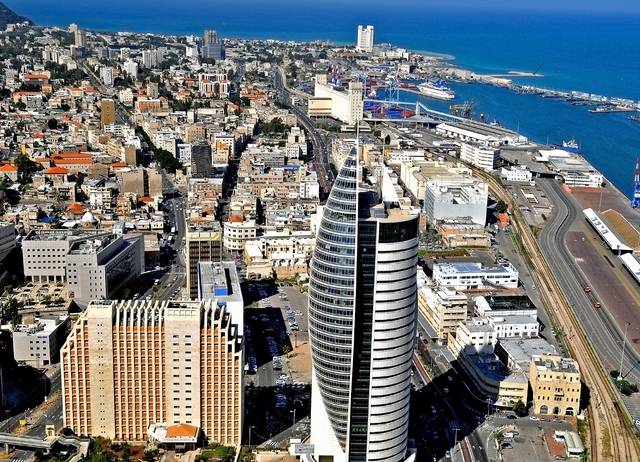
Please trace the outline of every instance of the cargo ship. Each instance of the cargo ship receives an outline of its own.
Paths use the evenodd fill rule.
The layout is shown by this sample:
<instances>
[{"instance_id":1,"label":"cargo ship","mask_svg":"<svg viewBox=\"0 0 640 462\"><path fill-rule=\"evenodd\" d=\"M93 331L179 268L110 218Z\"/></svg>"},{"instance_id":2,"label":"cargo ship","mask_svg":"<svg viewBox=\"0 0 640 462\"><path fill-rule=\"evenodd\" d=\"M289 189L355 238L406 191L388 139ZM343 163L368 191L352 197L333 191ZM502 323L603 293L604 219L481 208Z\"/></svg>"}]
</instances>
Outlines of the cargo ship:
<instances>
[{"instance_id":1,"label":"cargo ship","mask_svg":"<svg viewBox=\"0 0 640 462\"><path fill-rule=\"evenodd\" d=\"M434 82L425 82L417 86L418 90L422 95L437 99L446 100L451 100L455 98L455 92L448 87L445 82L439 81Z\"/></svg>"}]
</instances>

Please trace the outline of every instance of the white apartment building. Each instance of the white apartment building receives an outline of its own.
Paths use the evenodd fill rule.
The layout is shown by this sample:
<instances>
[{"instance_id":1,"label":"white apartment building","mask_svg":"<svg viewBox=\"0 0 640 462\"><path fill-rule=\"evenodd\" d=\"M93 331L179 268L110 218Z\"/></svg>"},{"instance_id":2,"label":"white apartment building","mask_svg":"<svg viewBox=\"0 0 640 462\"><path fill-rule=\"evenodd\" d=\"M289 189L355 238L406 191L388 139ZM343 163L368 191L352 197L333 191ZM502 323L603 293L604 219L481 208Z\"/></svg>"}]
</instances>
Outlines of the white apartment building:
<instances>
[{"instance_id":1,"label":"white apartment building","mask_svg":"<svg viewBox=\"0 0 640 462\"><path fill-rule=\"evenodd\" d=\"M88 193L89 201L92 208L102 209L103 208L110 208L113 204L113 191L111 187L101 186L96 187L88 187Z\"/></svg>"},{"instance_id":2,"label":"white apartment building","mask_svg":"<svg viewBox=\"0 0 640 462\"><path fill-rule=\"evenodd\" d=\"M437 286L448 287L458 290L489 289L495 288L514 289L518 287L519 274L516 268L510 263L503 263L495 266L485 267L480 263L470 262L465 263L436 263L433 267L433 279Z\"/></svg>"},{"instance_id":3,"label":"white apartment building","mask_svg":"<svg viewBox=\"0 0 640 462\"><path fill-rule=\"evenodd\" d=\"M127 106L133 106L134 100L134 96L133 91L129 88L125 88L127 89L120 90L118 93L118 98L121 103Z\"/></svg>"},{"instance_id":4,"label":"white apartment building","mask_svg":"<svg viewBox=\"0 0 640 462\"><path fill-rule=\"evenodd\" d=\"M437 222L444 219L454 219L464 217L468 217L477 224L485 225L486 221L488 194L488 185L482 181L473 178L460 176L441 179L428 180L425 185L424 209L431 226L436 226Z\"/></svg>"},{"instance_id":5,"label":"white apartment building","mask_svg":"<svg viewBox=\"0 0 640 462\"><path fill-rule=\"evenodd\" d=\"M109 66L103 66L100 70L100 76L102 83L106 86L113 86L114 80L113 73L113 69Z\"/></svg>"},{"instance_id":6,"label":"white apartment building","mask_svg":"<svg viewBox=\"0 0 640 462\"><path fill-rule=\"evenodd\" d=\"M27 325L17 325L12 334L14 358L16 362L38 368L52 364L57 363L59 359L59 352L65 340L71 326L71 319L66 315L59 316L45 316L35 319L34 323Z\"/></svg>"},{"instance_id":7,"label":"white apartment building","mask_svg":"<svg viewBox=\"0 0 640 462\"><path fill-rule=\"evenodd\" d=\"M532 172L528 170L526 166L522 165L523 166L514 166L506 168L505 167L501 168L500 173L500 177L503 181L514 182L531 182L533 177Z\"/></svg>"},{"instance_id":8,"label":"white apartment building","mask_svg":"<svg viewBox=\"0 0 640 462\"><path fill-rule=\"evenodd\" d=\"M309 199L307 200L319 199L320 193L320 188L316 172L312 171L305 174L305 176L300 179L300 188L299 195L301 199Z\"/></svg>"},{"instance_id":9,"label":"white apartment building","mask_svg":"<svg viewBox=\"0 0 640 462\"><path fill-rule=\"evenodd\" d=\"M359 51L370 53L373 51L374 43L374 26L370 25L364 26L359 24L357 31L357 40L356 49Z\"/></svg>"},{"instance_id":10,"label":"white apartment building","mask_svg":"<svg viewBox=\"0 0 640 462\"><path fill-rule=\"evenodd\" d=\"M257 235L257 226L255 220L250 220L244 221L240 219L238 220L239 217L233 217L228 221L223 224L223 247L229 251L242 252L247 241L255 239Z\"/></svg>"},{"instance_id":11,"label":"white apartment building","mask_svg":"<svg viewBox=\"0 0 640 462\"><path fill-rule=\"evenodd\" d=\"M157 132L154 138L154 143L157 148L165 150L171 153L176 158L177 142L177 137L175 133L171 131L164 132Z\"/></svg>"},{"instance_id":12,"label":"white apartment building","mask_svg":"<svg viewBox=\"0 0 640 462\"><path fill-rule=\"evenodd\" d=\"M191 151L192 145L189 143L178 143L176 146L176 151L177 155L176 156L178 160L188 167L190 167L191 159Z\"/></svg>"},{"instance_id":13,"label":"white apartment building","mask_svg":"<svg viewBox=\"0 0 640 462\"><path fill-rule=\"evenodd\" d=\"M465 354L493 354L495 346L497 342L497 337L493 327L488 324L485 319L473 317L461 323L456 330L456 342L462 349Z\"/></svg>"},{"instance_id":14,"label":"white apartment building","mask_svg":"<svg viewBox=\"0 0 640 462\"><path fill-rule=\"evenodd\" d=\"M124 70L124 71L134 82L137 80L138 70L138 63L132 60L126 60L123 66Z\"/></svg>"},{"instance_id":15,"label":"white apartment building","mask_svg":"<svg viewBox=\"0 0 640 462\"><path fill-rule=\"evenodd\" d=\"M487 145L467 143L461 143L460 158L461 160L477 167L485 171L490 172L494 170L495 163L499 156L500 151L494 147Z\"/></svg>"},{"instance_id":16,"label":"white apartment building","mask_svg":"<svg viewBox=\"0 0 640 462\"><path fill-rule=\"evenodd\" d=\"M292 127L288 136L287 142L285 147L286 153L288 159L297 159L301 157L306 157L307 153L307 146L305 134L299 127L295 126Z\"/></svg>"},{"instance_id":17,"label":"white apartment building","mask_svg":"<svg viewBox=\"0 0 640 462\"><path fill-rule=\"evenodd\" d=\"M449 334L455 333L459 324L467 319L468 303L468 299L466 295L453 289L445 287L435 287L431 285L423 285L418 292L418 305L420 312L434 329L438 338L443 339Z\"/></svg>"},{"instance_id":18,"label":"white apartment building","mask_svg":"<svg viewBox=\"0 0 640 462\"><path fill-rule=\"evenodd\" d=\"M534 338L539 336L539 324L536 318L534 317L519 315L508 315L506 316L494 316L485 318L489 324L493 327L497 339L522 338Z\"/></svg>"}]
</instances>

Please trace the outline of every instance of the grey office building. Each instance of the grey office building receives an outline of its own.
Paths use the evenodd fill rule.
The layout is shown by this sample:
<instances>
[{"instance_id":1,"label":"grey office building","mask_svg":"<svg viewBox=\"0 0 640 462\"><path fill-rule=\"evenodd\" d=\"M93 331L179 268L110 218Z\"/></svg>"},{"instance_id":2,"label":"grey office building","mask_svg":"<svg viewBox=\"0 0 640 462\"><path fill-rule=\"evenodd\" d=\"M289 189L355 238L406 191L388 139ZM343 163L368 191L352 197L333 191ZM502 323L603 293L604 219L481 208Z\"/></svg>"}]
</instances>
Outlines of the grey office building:
<instances>
[{"instance_id":1,"label":"grey office building","mask_svg":"<svg viewBox=\"0 0 640 462\"><path fill-rule=\"evenodd\" d=\"M202 57L206 59L212 59L217 61L225 59L225 51L224 46L222 40L218 36L216 30L205 30L203 37L202 53Z\"/></svg>"}]
</instances>

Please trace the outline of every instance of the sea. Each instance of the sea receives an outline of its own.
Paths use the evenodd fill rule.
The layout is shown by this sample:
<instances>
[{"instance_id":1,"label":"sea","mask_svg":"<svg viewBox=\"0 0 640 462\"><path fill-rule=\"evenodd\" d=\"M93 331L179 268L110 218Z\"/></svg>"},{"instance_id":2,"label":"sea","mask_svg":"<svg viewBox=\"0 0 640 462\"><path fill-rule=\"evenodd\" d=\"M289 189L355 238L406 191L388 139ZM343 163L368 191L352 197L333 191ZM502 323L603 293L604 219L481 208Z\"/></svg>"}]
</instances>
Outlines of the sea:
<instances>
[{"instance_id":1,"label":"sea","mask_svg":"<svg viewBox=\"0 0 640 462\"><path fill-rule=\"evenodd\" d=\"M376 43L389 43L412 50L443 54L451 57L456 65L481 73L505 73L509 71L540 72L544 78L515 80L547 88L582 91L640 100L640 9L618 13L597 11L546 11L503 9L475 6L464 7L436 6L425 0L236 0L232 2L221 0L3 0L9 7L39 24L65 26L74 21L82 28L106 31L129 31L187 35L200 35L205 28L216 29L221 36L259 39L270 38L286 40L329 40L339 43L354 43L358 23L375 25ZM558 143L574 138L581 146L584 156L626 195L631 196L636 159L640 156L640 122L631 121L626 113L592 114L585 107L530 95L519 95L508 90L481 84L453 84L457 102L474 101L476 118L481 114L540 142ZM406 101L419 100L434 109L447 111L450 104L402 92L400 97Z\"/></svg>"}]
</instances>

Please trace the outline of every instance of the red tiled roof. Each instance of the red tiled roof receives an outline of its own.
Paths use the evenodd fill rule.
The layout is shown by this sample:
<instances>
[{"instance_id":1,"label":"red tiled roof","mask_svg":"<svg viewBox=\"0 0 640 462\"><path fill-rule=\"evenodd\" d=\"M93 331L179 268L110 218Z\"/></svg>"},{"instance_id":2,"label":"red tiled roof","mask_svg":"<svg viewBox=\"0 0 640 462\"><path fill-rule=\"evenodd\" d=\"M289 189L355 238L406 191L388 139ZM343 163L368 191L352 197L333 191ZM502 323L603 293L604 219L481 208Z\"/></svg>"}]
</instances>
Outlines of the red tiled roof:
<instances>
[{"instance_id":1,"label":"red tiled roof","mask_svg":"<svg viewBox=\"0 0 640 462\"><path fill-rule=\"evenodd\" d=\"M52 156L56 159L88 159L92 158L92 154L90 153L82 152L76 151L78 152L67 152L57 153Z\"/></svg>"},{"instance_id":2,"label":"red tiled roof","mask_svg":"<svg viewBox=\"0 0 640 462\"><path fill-rule=\"evenodd\" d=\"M197 437L198 431L198 427L192 425L186 424L176 424L176 425L167 426L166 435L167 438L192 437L194 438Z\"/></svg>"},{"instance_id":3,"label":"red tiled roof","mask_svg":"<svg viewBox=\"0 0 640 462\"><path fill-rule=\"evenodd\" d=\"M61 167L49 167L45 172L45 174L68 174L69 172L69 170L65 168Z\"/></svg>"},{"instance_id":4,"label":"red tiled roof","mask_svg":"<svg viewBox=\"0 0 640 462\"><path fill-rule=\"evenodd\" d=\"M71 213L77 215L83 214L85 212L85 208L79 203L75 202L68 206L66 210Z\"/></svg>"},{"instance_id":5,"label":"red tiled roof","mask_svg":"<svg viewBox=\"0 0 640 462\"><path fill-rule=\"evenodd\" d=\"M63 164L67 165L80 164L92 164L94 163L92 159L88 158L73 158L65 159L55 158L54 160L56 164Z\"/></svg>"},{"instance_id":6,"label":"red tiled roof","mask_svg":"<svg viewBox=\"0 0 640 462\"><path fill-rule=\"evenodd\" d=\"M0 165L0 172L17 172L17 168L14 166L10 164Z\"/></svg>"}]
</instances>

